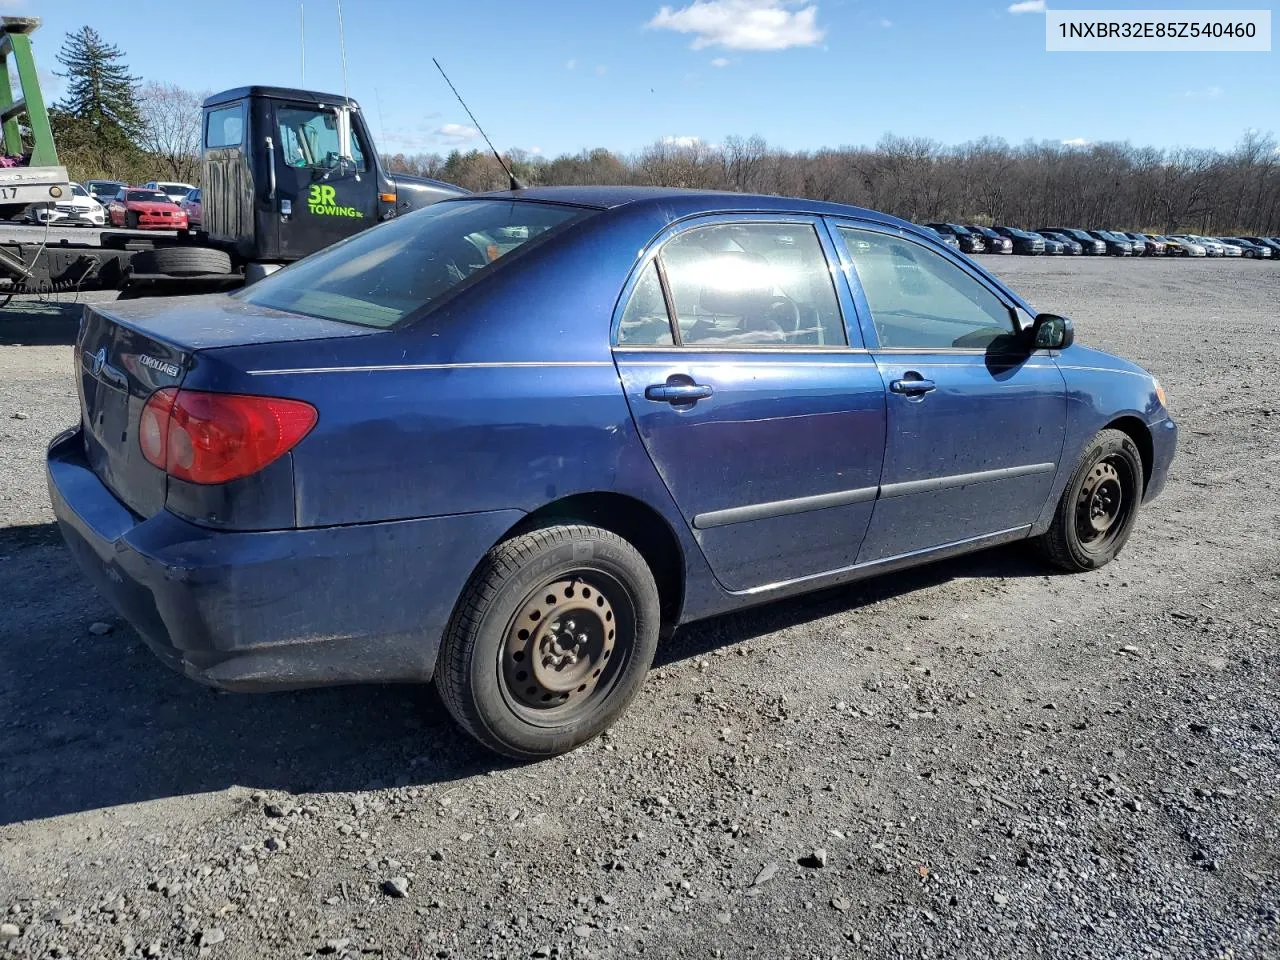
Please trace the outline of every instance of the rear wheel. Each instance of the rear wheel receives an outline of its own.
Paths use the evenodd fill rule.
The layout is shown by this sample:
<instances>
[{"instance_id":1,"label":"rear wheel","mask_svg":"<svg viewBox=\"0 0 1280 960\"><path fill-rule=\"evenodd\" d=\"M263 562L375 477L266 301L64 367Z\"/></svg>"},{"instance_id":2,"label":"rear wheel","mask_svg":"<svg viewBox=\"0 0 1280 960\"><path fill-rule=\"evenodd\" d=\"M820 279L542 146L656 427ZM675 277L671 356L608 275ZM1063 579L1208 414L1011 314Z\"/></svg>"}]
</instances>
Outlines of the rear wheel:
<instances>
[{"instance_id":1,"label":"rear wheel","mask_svg":"<svg viewBox=\"0 0 1280 960\"><path fill-rule=\"evenodd\" d=\"M444 704L461 727L492 750L518 759L537 759L566 752L599 735L613 723L639 691L656 650L660 618L658 592L651 572L637 549L616 534L600 528L576 524L543 527L505 540L489 551L465 589L442 642L435 681Z\"/></svg>"},{"instance_id":2,"label":"rear wheel","mask_svg":"<svg viewBox=\"0 0 1280 960\"><path fill-rule=\"evenodd\" d=\"M1136 518L1143 490L1143 469L1141 457L1131 438L1120 430L1108 429L1099 432L1086 448L1078 465L1060 499L1050 528L1037 541L1037 545L1049 561L1066 570L1083 571L1099 568L1114 559L1127 541Z\"/></svg>"}]
</instances>

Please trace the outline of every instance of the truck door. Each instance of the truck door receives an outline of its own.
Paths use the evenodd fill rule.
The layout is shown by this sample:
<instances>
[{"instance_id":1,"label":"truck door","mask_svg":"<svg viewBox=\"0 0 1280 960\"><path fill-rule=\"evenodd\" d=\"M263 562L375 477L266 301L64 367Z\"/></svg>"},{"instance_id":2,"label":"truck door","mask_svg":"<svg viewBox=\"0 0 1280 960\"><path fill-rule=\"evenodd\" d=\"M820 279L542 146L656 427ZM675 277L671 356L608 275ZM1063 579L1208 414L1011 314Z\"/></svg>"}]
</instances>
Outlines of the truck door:
<instances>
[{"instance_id":1,"label":"truck door","mask_svg":"<svg viewBox=\"0 0 1280 960\"><path fill-rule=\"evenodd\" d=\"M274 134L275 207L279 228L279 251L285 260L296 260L377 223L378 186L370 155L350 121L350 115L336 106L275 101L271 126Z\"/></svg>"}]
</instances>

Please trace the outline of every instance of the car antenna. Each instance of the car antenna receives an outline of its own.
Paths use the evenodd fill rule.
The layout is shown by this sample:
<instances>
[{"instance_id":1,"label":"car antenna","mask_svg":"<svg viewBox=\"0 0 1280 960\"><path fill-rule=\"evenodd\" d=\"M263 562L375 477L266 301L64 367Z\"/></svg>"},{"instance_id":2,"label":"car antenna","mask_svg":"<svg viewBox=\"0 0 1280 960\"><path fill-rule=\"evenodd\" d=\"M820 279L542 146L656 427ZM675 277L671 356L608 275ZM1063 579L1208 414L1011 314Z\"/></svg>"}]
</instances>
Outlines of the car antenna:
<instances>
[{"instance_id":1,"label":"car antenna","mask_svg":"<svg viewBox=\"0 0 1280 960\"><path fill-rule=\"evenodd\" d=\"M511 191L523 190L526 186L515 176L477 120L439 63L437 59L433 57L433 63L441 74L475 126L490 148L501 167L508 176Z\"/></svg>"}]
</instances>

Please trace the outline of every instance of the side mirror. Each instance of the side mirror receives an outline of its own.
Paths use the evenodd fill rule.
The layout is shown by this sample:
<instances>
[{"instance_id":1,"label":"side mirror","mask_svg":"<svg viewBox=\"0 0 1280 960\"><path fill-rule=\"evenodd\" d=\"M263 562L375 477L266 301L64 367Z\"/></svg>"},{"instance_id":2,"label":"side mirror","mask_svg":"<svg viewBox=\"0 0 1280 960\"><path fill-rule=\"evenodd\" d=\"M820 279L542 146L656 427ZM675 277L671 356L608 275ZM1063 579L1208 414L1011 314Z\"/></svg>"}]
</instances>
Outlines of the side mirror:
<instances>
[{"instance_id":1,"label":"side mirror","mask_svg":"<svg viewBox=\"0 0 1280 960\"><path fill-rule=\"evenodd\" d=\"M1035 317L1031 331L1031 339L1034 349L1043 349L1062 350L1072 345L1074 341L1074 329L1071 319L1056 314L1042 313Z\"/></svg>"}]
</instances>

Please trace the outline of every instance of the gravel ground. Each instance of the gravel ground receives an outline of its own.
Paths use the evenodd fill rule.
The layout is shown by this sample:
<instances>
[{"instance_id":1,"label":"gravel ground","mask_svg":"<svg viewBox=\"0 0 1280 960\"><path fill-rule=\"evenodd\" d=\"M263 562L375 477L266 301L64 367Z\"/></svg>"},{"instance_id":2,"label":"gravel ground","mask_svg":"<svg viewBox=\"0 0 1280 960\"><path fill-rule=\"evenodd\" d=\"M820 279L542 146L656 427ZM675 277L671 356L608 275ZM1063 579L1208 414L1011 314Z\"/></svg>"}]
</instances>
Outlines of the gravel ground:
<instances>
[{"instance_id":1,"label":"gravel ground","mask_svg":"<svg viewBox=\"0 0 1280 960\"><path fill-rule=\"evenodd\" d=\"M67 345L0 346L0 912L0 956L153 957L580 957L626 955L817 957L1280 957L1280 583L1280 388L1280 267L1249 262L987 259L1038 306L1074 316L1080 340L1136 358L1163 380L1183 433L1167 494L1146 511L1120 560L1092 575L1052 576L1021 549L1003 549L692 626L667 643L641 697L611 734L569 756L522 768L501 764L457 734L429 689L359 688L252 697L215 694L166 671L75 571L51 524L40 464L46 439L76 416Z\"/></svg>"}]
</instances>

